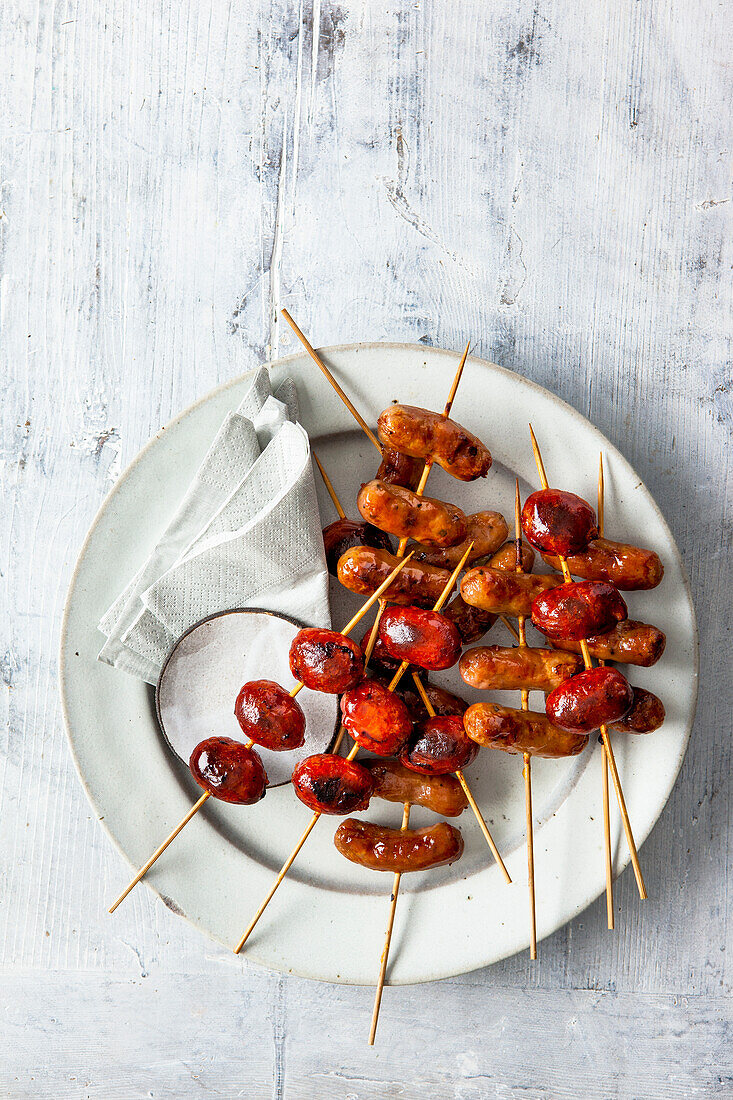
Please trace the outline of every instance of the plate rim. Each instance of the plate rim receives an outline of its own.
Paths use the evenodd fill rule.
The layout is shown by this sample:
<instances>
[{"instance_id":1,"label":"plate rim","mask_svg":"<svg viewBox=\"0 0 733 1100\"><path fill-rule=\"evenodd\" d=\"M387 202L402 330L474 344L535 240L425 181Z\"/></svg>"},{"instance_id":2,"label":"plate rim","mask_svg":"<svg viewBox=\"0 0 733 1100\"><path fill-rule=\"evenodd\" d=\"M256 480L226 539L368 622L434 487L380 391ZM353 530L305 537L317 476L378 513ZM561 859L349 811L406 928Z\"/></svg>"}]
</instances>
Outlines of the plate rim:
<instances>
[{"instance_id":1,"label":"plate rim","mask_svg":"<svg viewBox=\"0 0 733 1100\"><path fill-rule=\"evenodd\" d=\"M153 434L121 472L102 500L94 515L78 552L65 597L58 646L58 672L60 700L66 738L79 781L99 823L124 861L131 867L135 867L115 836L95 800L82 770L72 735L69 701L67 697L67 662L65 654L72 605L81 569L90 543L102 518L134 469L142 462L151 448L171 429L208 401L243 382L263 367L271 369L309 358L306 349L300 349L278 358L271 359L213 387L188 405ZM693 665L694 692L668 791L646 833L637 842L638 847L644 844L657 824L670 798L686 755L695 721L699 694L699 635L696 612L688 573L674 535L660 507L644 481L640 478L654 512L668 534L691 613L690 619ZM560 407L585 428L589 427L602 436L608 454L617 457L638 476L636 468L590 419L552 391L520 373L470 353L468 359L484 369L495 370L533 391L540 397ZM454 361L460 358L461 352L412 342L396 341L358 341L318 347L317 351L324 355L380 349L444 356ZM492 966L518 953L518 949L510 948L488 961L478 961L475 965L442 971L423 978L387 980L386 985L417 985L440 980ZM331 984L369 986L374 984L340 976L338 980L289 966L284 962L265 961L248 954L248 961L265 969ZM544 940L577 917L599 898L604 890L602 886L589 900L579 902L572 913L541 935ZM220 938L185 912L182 917L194 928L221 947ZM616 860L616 880L625 871L631 860L625 845ZM167 905L166 898L150 881L143 884Z\"/></svg>"}]
</instances>

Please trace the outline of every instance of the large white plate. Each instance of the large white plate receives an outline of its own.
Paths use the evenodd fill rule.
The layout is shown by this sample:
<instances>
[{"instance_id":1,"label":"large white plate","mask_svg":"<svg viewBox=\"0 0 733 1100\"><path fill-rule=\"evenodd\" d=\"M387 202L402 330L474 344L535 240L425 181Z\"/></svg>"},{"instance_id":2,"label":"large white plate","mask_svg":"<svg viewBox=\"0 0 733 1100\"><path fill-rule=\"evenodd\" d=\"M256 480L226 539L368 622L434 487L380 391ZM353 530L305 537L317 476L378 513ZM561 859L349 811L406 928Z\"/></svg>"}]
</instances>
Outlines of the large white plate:
<instances>
[{"instance_id":1,"label":"large white plate","mask_svg":"<svg viewBox=\"0 0 733 1100\"><path fill-rule=\"evenodd\" d=\"M248 381L242 377L204 397L152 440L118 481L99 512L80 555L68 597L62 638L61 685L68 733L80 776L98 817L132 865L139 867L200 793L158 733L151 689L95 660L102 639L95 628L99 618L146 557L188 483L226 412L238 404ZM668 720L654 736L615 736L615 752L638 845L647 837L669 796L684 755L693 720L697 685L697 630L686 577L672 535L642 481L615 448L582 416L541 388L496 365L470 359L453 408L455 417L487 442L495 457L488 479L464 486L436 468L428 490L473 510L490 507L513 515L513 479L519 475L524 493L538 486L526 424L533 421L551 482L594 500L599 449L606 459L606 524L608 535L654 548L664 560L666 578L656 591L628 594L630 615L659 625L668 635L667 651L657 667L631 671L632 682L653 689L665 702ZM528 946L528 932L522 759L484 749L467 773L515 882L506 887L470 814L459 819L466 842L464 858L451 867L404 877L391 953L390 982L409 983L437 979L489 964ZM249 942L248 957L269 967L334 982L373 983L383 943L391 877L351 865L337 853L331 841L338 819L322 818ZM256 807L240 808L209 801L144 880L168 905L225 945L234 945L311 815L287 786L272 790ZM543 938L585 909L605 888L599 750L594 743L579 759L533 762L538 935ZM366 344L328 349L323 355L370 423L393 399L441 410L457 364L456 354L412 345ZM288 373L297 380L304 425L351 514L360 482L373 476L377 455L318 371L304 355L294 355L271 366L276 385ZM344 622L358 601L334 586L334 624ZM397 825L401 808L374 800L366 816ZM629 861L614 806L617 872ZM324 524L335 516L325 491L320 498ZM119 887L128 880L128 867L119 865ZM427 811L414 812L416 823L430 821ZM440 681L456 685L454 673Z\"/></svg>"}]
</instances>

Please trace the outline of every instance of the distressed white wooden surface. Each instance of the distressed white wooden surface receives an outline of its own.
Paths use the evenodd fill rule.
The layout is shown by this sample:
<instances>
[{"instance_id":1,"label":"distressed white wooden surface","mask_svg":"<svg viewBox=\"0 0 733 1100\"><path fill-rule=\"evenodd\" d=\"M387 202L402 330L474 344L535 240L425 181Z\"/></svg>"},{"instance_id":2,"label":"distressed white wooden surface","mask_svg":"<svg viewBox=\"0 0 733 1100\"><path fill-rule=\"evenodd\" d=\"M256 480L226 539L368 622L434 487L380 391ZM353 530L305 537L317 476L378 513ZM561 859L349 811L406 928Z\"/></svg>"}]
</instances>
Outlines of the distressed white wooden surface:
<instances>
[{"instance_id":1,"label":"distressed white wooden surface","mask_svg":"<svg viewBox=\"0 0 733 1100\"><path fill-rule=\"evenodd\" d=\"M718 0L573 4L556 1L274 0L5 0L0 7L0 194L3 417L0 805L0 1095L12 1097L271 1097L370 1100L385 1097L653 1098L731 1095L730 818L730 505L731 10ZM628 870L617 886L618 931L606 933L602 901L542 946L535 966L524 957L436 986L386 990L377 1048L364 1043L372 992L290 980L257 970L213 947L140 888L112 920L104 912L125 871L86 803L65 745L56 686L58 629L70 571L88 525L115 476L157 428L212 385L294 346L276 315L286 303L317 345L388 337L459 348L470 335L480 353L545 385L588 415L635 464L669 519L690 572L701 628L702 687L695 733L678 786L642 854L651 899L641 907Z\"/></svg>"}]
</instances>

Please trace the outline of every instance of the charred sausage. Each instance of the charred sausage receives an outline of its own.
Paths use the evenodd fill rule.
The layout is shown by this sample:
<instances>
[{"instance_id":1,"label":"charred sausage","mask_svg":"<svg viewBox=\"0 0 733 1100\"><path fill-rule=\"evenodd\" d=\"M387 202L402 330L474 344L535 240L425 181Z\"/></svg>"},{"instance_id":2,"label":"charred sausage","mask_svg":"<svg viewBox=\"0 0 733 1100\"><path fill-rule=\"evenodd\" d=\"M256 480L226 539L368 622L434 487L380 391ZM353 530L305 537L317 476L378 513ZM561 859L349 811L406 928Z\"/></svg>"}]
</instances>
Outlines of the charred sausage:
<instances>
[{"instance_id":1,"label":"charred sausage","mask_svg":"<svg viewBox=\"0 0 733 1100\"><path fill-rule=\"evenodd\" d=\"M633 702L633 692L626 678L616 668L596 667L584 671L563 682L546 697L546 714L555 725L572 732L588 733L602 726L621 720L629 711Z\"/></svg>"},{"instance_id":2,"label":"charred sausage","mask_svg":"<svg viewBox=\"0 0 733 1100\"><path fill-rule=\"evenodd\" d=\"M465 514L454 505L432 498L418 495L406 488L374 480L363 484L357 498L357 507L364 519L380 529L401 538L413 537L418 542L448 547L460 542L466 537L467 527Z\"/></svg>"},{"instance_id":3,"label":"charred sausage","mask_svg":"<svg viewBox=\"0 0 733 1100\"><path fill-rule=\"evenodd\" d=\"M461 596L457 595L443 610L443 614L454 622L458 629L464 644L472 644L484 636L497 620L498 615L467 604ZM488 563L490 567L514 572L516 565L516 547L514 541L505 543L491 558ZM534 551L525 542L522 546L522 564L524 572L531 572L534 561Z\"/></svg>"},{"instance_id":4,"label":"charred sausage","mask_svg":"<svg viewBox=\"0 0 733 1100\"><path fill-rule=\"evenodd\" d=\"M493 511L484 511L465 516L466 526L466 535L463 541L451 546L434 547L417 545L407 547L415 550L415 560L453 570L459 563L472 542L473 546L467 559L467 564L479 561L495 553L507 537L508 529L505 519L500 513Z\"/></svg>"},{"instance_id":5,"label":"charred sausage","mask_svg":"<svg viewBox=\"0 0 733 1100\"><path fill-rule=\"evenodd\" d=\"M412 721L406 703L377 680L366 680L356 687L349 689L341 698L342 721L353 740L363 748L382 756L397 755L405 745L412 730Z\"/></svg>"},{"instance_id":6,"label":"charred sausage","mask_svg":"<svg viewBox=\"0 0 733 1100\"><path fill-rule=\"evenodd\" d=\"M422 870L454 862L462 855L464 844L460 831L444 821L425 829L401 831L349 818L340 824L334 836L334 843L339 852L351 861L373 870L405 873Z\"/></svg>"},{"instance_id":7,"label":"charred sausage","mask_svg":"<svg viewBox=\"0 0 733 1100\"><path fill-rule=\"evenodd\" d=\"M403 804L407 802L425 807L441 816L448 817L459 816L469 803L459 782L454 776L446 775L427 777L405 767L396 760L369 759L364 762L364 766L371 774L375 784L373 795L391 802Z\"/></svg>"},{"instance_id":8,"label":"charred sausage","mask_svg":"<svg viewBox=\"0 0 733 1100\"><path fill-rule=\"evenodd\" d=\"M256 680L244 684L236 699L234 713L245 737L266 748L276 751L285 751L303 746L305 737L305 715L296 700L276 682L269 680Z\"/></svg>"},{"instance_id":9,"label":"charred sausage","mask_svg":"<svg viewBox=\"0 0 733 1100\"><path fill-rule=\"evenodd\" d=\"M411 456L425 459L430 457L453 476L462 481L472 481L487 474L492 462L491 454L481 441L456 422L439 414L419 407L396 404L385 410L380 416L378 422L378 436L384 445Z\"/></svg>"},{"instance_id":10,"label":"charred sausage","mask_svg":"<svg viewBox=\"0 0 733 1100\"><path fill-rule=\"evenodd\" d=\"M587 502L573 493L555 489L544 489L531 494L525 502L521 516L522 528L529 542L541 552L565 556L583 551L590 540L598 535L597 522L595 512Z\"/></svg>"},{"instance_id":11,"label":"charred sausage","mask_svg":"<svg viewBox=\"0 0 733 1100\"><path fill-rule=\"evenodd\" d=\"M382 453L382 460L376 474L377 479L392 485L399 485L412 490L416 490L423 472L424 461L384 446Z\"/></svg>"},{"instance_id":12,"label":"charred sausage","mask_svg":"<svg viewBox=\"0 0 733 1100\"><path fill-rule=\"evenodd\" d=\"M488 566L479 566L468 571L461 580L460 593L465 602L486 611L498 614L519 615L530 616L533 602L537 597L562 584L562 578L554 575L542 575L513 573Z\"/></svg>"},{"instance_id":13,"label":"charred sausage","mask_svg":"<svg viewBox=\"0 0 733 1100\"><path fill-rule=\"evenodd\" d=\"M365 522L358 522L343 518L335 521L323 528L324 547L328 569L333 576L337 575L338 560L348 550L356 546L364 545L391 551L392 546L388 535L370 524Z\"/></svg>"},{"instance_id":14,"label":"charred sausage","mask_svg":"<svg viewBox=\"0 0 733 1100\"><path fill-rule=\"evenodd\" d=\"M210 794L222 801L243 805L253 805L265 796L267 784L267 776L260 756L253 748L227 737L211 737L201 742L194 748L189 761L190 770L197 783Z\"/></svg>"},{"instance_id":15,"label":"charred sausage","mask_svg":"<svg viewBox=\"0 0 733 1100\"><path fill-rule=\"evenodd\" d=\"M532 623L549 638L585 639L589 636L608 632L619 622L627 618L628 611L625 602L616 588L607 582L583 581L560 584L550 591L538 595L531 607Z\"/></svg>"},{"instance_id":16,"label":"charred sausage","mask_svg":"<svg viewBox=\"0 0 733 1100\"><path fill-rule=\"evenodd\" d=\"M656 627L639 621L626 619L604 634L590 636L586 639L590 655L598 659L649 667L655 664L663 654L666 643L666 635ZM565 651L580 652L579 641L566 638L551 638L552 645Z\"/></svg>"},{"instance_id":17,"label":"charred sausage","mask_svg":"<svg viewBox=\"0 0 733 1100\"><path fill-rule=\"evenodd\" d=\"M480 745L515 754L527 753L533 756L552 759L576 755L583 751L588 741L588 736L580 733L570 733L553 724L545 714L486 703L478 703L468 708L464 716L464 726L469 737Z\"/></svg>"},{"instance_id":18,"label":"charred sausage","mask_svg":"<svg viewBox=\"0 0 733 1100\"><path fill-rule=\"evenodd\" d=\"M578 656L564 653L559 661L560 651L546 648L485 646L465 651L460 659L459 670L464 681L475 688L486 690L536 690L550 692L564 680L582 670L583 662Z\"/></svg>"},{"instance_id":19,"label":"charred sausage","mask_svg":"<svg viewBox=\"0 0 733 1100\"><path fill-rule=\"evenodd\" d=\"M461 652L461 638L457 627L446 616L433 610L416 607L388 608L382 616L379 627L379 639L389 655L401 661L405 660L429 671L438 671L450 668L457 662Z\"/></svg>"},{"instance_id":20,"label":"charred sausage","mask_svg":"<svg viewBox=\"0 0 733 1100\"><path fill-rule=\"evenodd\" d=\"M589 542L586 548L567 557L567 563L571 574L589 580L600 580L612 583L620 590L647 590L655 588L662 580L664 569L660 558L653 551L597 537ZM559 559L551 554L543 553L544 560L556 569L560 569Z\"/></svg>"},{"instance_id":21,"label":"charred sausage","mask_svg":"<svg viewBox=\"0 0 733 1100\"><path fill-rule=\"evenodd\" d=\"M407 768L426 775L441 775L455 772L471 763L478 753L478 745L465 734L462 716L429 717L417 730L410 739L407 747L400 756L400 762Z\"/></svg>"},{"instance_id":22,"label":"charred sausage","mask_svg":"<svg viewBox=\"0 0 733 1100\"><path fill-rule=\"evenodd\" d=\"M338 579L348 589L361 595L370 595L384 582L400 561L394 554L363 546L350 549L338 562ZM415 604L422 606L431 606L438 600L450 577L450 571L419 563L411 560L394 579L384 594L384 599L400 605Z\"/></svg>"},{"instance_id":23,"label":"charred sausage","mask_svg":"<svg viewBox=\"0 0 733 1100\"><path fill-rule=\"evenodd\" d=\"M663 723L665 718L665 709L663 703L655 694L642 688L632 687L633 699L631 708L624 718L613 724L612 729L637 734L644 734L652 732L659 728Z\"/></svg>"},{"instance_id":24,"label":"charred sausage","mask_svg":"<svg viewBox=\"0 0 733 1100\"><path fill-rule=\"evenodd\" d=\"M343 815L368 808L375 785L373 775L362 765L333 754L315 754L299 762L292 772L292 785L297 796L309 809L322 814Z\"/></svg>"},{"instance_id":25,"label":"charred sausage","mask_svg":"<svg viewBox=\"0 0 733 1100\"><path fill-rule=\"evenodd\" d=\"M338 632L320 628L306 628L299 631L294 638L289 651L289 662L292 675L311 690L335 694L339 694L356 685L364 676L364 658L361 649L350 638Z\"/></svg>"}]
</instances>

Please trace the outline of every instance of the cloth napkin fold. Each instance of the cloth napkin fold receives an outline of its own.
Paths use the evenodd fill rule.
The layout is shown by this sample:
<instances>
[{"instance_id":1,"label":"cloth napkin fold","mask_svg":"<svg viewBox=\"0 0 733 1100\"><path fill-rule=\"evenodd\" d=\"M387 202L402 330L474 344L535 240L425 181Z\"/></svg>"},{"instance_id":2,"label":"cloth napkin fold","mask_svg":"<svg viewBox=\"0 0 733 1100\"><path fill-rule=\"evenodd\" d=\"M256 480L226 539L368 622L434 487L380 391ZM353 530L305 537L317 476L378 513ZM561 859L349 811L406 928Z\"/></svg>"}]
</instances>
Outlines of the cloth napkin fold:
<instances>
[{"instance_id":1,"label":"cloth napkin fold","mask_svg":"<svg viewBox=\"0 0 733 1100\"><path fill-rule=\"evenodd\" d=\"M236 607L254 606L288 614L309 624L329 626L328 581L308 436L298 419L297 393L293 379L286 379L273 396L267 370L260 367L238 409L226 417L175 514L149 558L99 622L99 630L107 636L98 658L154 685L172 644L194 623L214 613Z\"/></svg>"}]
</instances>

